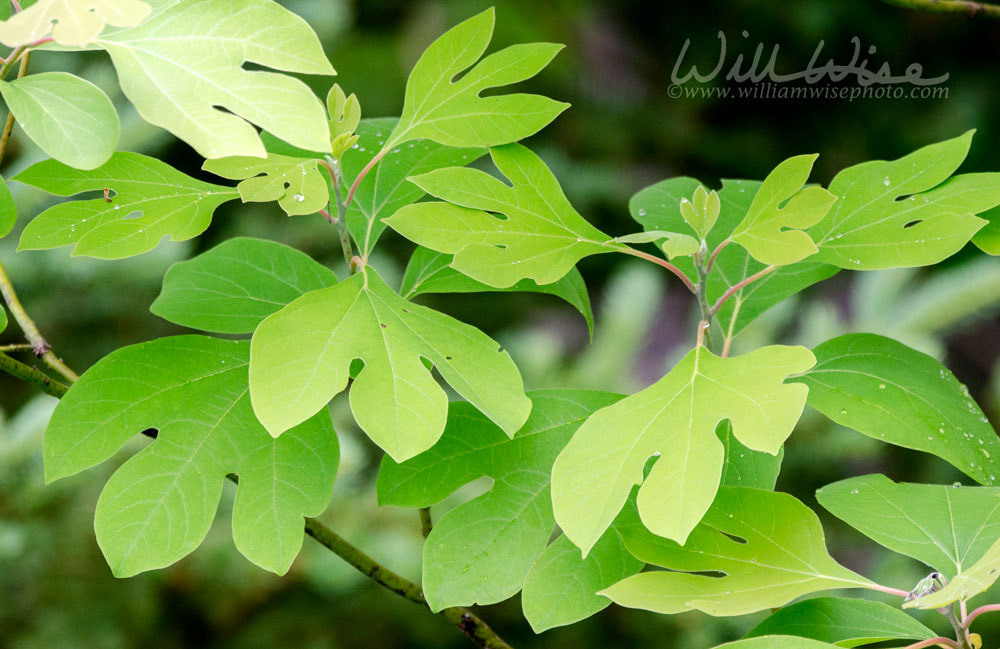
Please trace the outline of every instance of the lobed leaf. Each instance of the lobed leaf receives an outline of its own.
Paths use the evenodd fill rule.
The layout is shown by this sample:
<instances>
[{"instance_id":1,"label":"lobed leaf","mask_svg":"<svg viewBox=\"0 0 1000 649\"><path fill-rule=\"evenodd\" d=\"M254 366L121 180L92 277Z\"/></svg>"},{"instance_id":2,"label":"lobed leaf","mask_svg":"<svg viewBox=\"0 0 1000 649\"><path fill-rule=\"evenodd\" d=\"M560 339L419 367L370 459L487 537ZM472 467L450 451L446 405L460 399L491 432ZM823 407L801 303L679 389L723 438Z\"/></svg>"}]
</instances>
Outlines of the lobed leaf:
<instances>
[{"instance_id":1,"label":"lobed leaf","mask_svg":"<svg viewBox=\"0 0 1000 649\"><path fill-rule=\"evenodd\" d=\"M972 399L966 387L959 382L949 370L932 358L891 339L872 334L850 334L829 340L814 348L818 362L812 369L794 380L809 386L809 404L834 421L880 441L933 454L951 464L981 484L994 484L996 480L996 460L1000 455L1000 440L979 407Z\"/></svg>"},{"instance_id":2,"label":"lobed leaf","mask_svg":"<svg viewBox=\"0 0 1000 649\"><path fill-rule=\"evenodd\" d=\"M50 35L57 44L81 48L95 41L107 25L127 27L139 24L149 15L151 8L149 4L136 0L89 0L83 3L76 0L40 0L0 23L0 42L12 48L31 44Z\"/></svg>"},{"instance_id":3,"label":"lobed leaf","mask_svg":"<svg viewBox=\"0 0 1000 649\"><path fill-rule=\"evenodd\" d=\"M720 421L730 420L735 437L750 449L776 454L798 420L805 404L807 390L783 382L787 376L807 370L815 361L813 354L803 347L770 346L736 358L720 358L699 345L657 383L593 414L561 453L553 468L553 502L556 519L566 535L586 554L620 511L634 485L642 483L637 496L638 513L651 532L683 543L709 508L719 487L726 451L715 433ZM643 469L650 457L658 457L645 479Z\"/></svg>"},{"instance_id":4,"label":"lobed leaf","mask_svg":"<svg viewBox=\"0 0 1000 649\"><path fill-rule=\"evenodd\" d=\"M821 597L800 602L783 608L766 619L749 632L746 637L777 635L799 636L830 643L839 647L853 647L893 640L924 640L937 637L936 633L900 610L880 602L832 597Z\"/></svg>"},{"instance_id":5,"label":"lobed leaf","mask_svg":"<svg viewBox=\"0 0 1000 649\"><path fill-rule=\"evenodd\" d=\"M824 218L837 197L821 187L802 188L807 181L817 154L792 157L779 164L765 179L756 192L745 217L730 235L731 239L748 250L755 259L768 265L790 265L818 252L816 246L804 229L813 226Z\"/></svg>"},{"instance_id":6,"label":"lobed leaf","mask_svg":"<svg viewBox=\"0 0 1000 649\"><path fill-rule=\"evenodd\" d=\"M592 308L586 286L581 274L575 268L554 283L540 285L529 279L524 279L505 289L498 289L461 274L451 266L452 257L423 247L418 247L410 258L404 273L400 290L402 296L407 299L423 294L442 293L519 292L534 292L554 295L564 300L578 310L587 322L588 329L592 337L594 324Z\"/></svg>"},{"instance_id":7,"label":"lobed leaf","mask_svg":"<svg viewBox=\"0 0 1000 649\"><path fill-rule=\"evenodd\" d=\"M941 589L905 603L904 608L935 609L945 607L957 601L966 601L981 593L991 587L1000 576L1000 539L997 539L977 562L957 576Z\"/></svg>"},{"instance_id":8,"label":"lobed leaf","mask_svg":"<svg viewBox=\"0 0 1000 649\"><path fill-rule=\"evenodd\" d=\"M46 154L70 166L88 170L105 164L114 152L118 142L120 129L119 118L112 102L102 90L90 82L65 72L42 72L11 81L0 81L0 93L22 129Z\"/></svg>"},{"instance_id":9,"label":"lobed leaf","mask_svg":"<svg viewBox=\"0 0 1000 649\"><path fill-rule=\"evenodd\" d=\"M146 121L166 129L193 147L202 157L211 159L238 156L264 157L266 153L254 124L292 145L314 151L329 152L331 147L326 110L304 82L280 73L242 69L245 62L294 73L330 75L334 73L315 34L306 22L272 0L195 0L176 3L137 26L104 36L97 43L111 55L122 90Z\"/></svg>"},{"instance_id":10,"label":"lobed leaf","mask_svg":"<svg viewBox=\"0 0 1000 649\"><path fill-rule=\"evenodd\" d=\"M370 253L386 226L384 219L403 207L419 200L425 195L425 191L408 180L409 176L419 175L441 168L466 165L486 154L483 148L450 148L429 140L416 140L390 149L372 171L365 176L357 188L347 213L348 227L363 256ZM345 178L354 179L383 146L386 138L398 121L394 118L364 119L357 128L358 140L355 147L345 152L342 162Z\"/></svg>"},{"instance_id":11,"label":"lobed leaf","mask_svg":"<svg viewBox=\"0 0 1000 649\"><path fill-rule=\"evenodd\" d=\"M243 202L267 202L276 201L288 216L313 214L327 207L330 201L328 183L317 167L317 161L269 153L266 158L239 156L206 161L202 168L224 178L242 181L236 187Z\"/></svg>"},{"instance_id":12,"label":"lobed leaf","mask_svg":"<svg viewBox=\"0 0 1000 649\"><path fill-rule=\"evenodd\" d=\"M103 462L137 433L154 427L158 432L156 440L120 467L107 483L98 502L95 521L98 542L115 575L123 577L172 564L195 549L208 533L227 473L240 476L233 514L233 537L238 549L253 562L280 575L287 571L303 543L303 516L319 515L328 504L340 454L328 414L321 412L278 440L271 438L253 415L248 394L249 342L212 339L204 336L184 336L162 339L118 349L87 370L57 405L46 432L44 450L46 481L53 481Z\"/></svg>"},{"instance_id":13,"label":"lobed leaf","mask_svg":"<svg viewBox=\"0 0 1000 649\"><path fill-rule=\"evenodd\" d=\"M275 242L236 236L192 259L172 265L165 274L162 291L150 307L151 312L173 323L205 331L221 333L252 333L265 318L308 292L334 285L337 281L334 273L298 250Z\"/></svg>"},{"instance_id":14,"label":"lobed leaf","mask_svg":"<svg viewBox=\"0 0 1000 649\"><path fill-rule=\"evenodd\" d=\"M196 180L153 158L133 153L117 152L106 163L93 170L78 170L54 160L48 160L35 164L13 178L18 181L60 196L67 196L90 191L110 190L114 197L64 202L46 209L27 225L21 235L19 250L49 249L74 244L73 254L108 259L129 257L151 250L167 235L174 241L188 240L202 233L210 225L213 211L223 203L239 197L233 189Z\"/></svg>"},{"instance_id":15,"label":"lobed leaf","mask_svg":"<svg viewBox=\"0 0 1000 649\"><path fill-rule=\"evenodd\" d=\"M808 231L820 249L814 260L856 270L868 270L936 264L957 252L987 223L975 215L1000 204L1000 173L974 173L952 176L967 155L974 131L969 131L962 136L925 147L894 161L871 161L850 167L837 174L830 185L830 191L839 197L827 217Z\"/></svg>"},{"instance_id":16,"label":"lobed leaf","mask_svg":"<svg viewBox=\"0 0 1000 649\"><path fill-rule=\"evenodd\" d=\"M564 195L555 177L541 159L519 143L490 149L494 164L509 181L510 185L482 171L462 168L440 169L409 179L424 191L447 202L425 202L403 207L385 222L409 240L439 252L453 255L452 268L492 287L507 288L524 279L531 279L540 284L549 284L563 277L585 256L607 252L623 247L592 226L576 212Z\"/></svg>"},{"instance_id":17,"label":"lobed leaf","mask_svg":"<svg viewBox=\"0 0 1000 649\"><path fill-rule=\"evenodd\" d=\"M894 551L917 559L949 578L953 578L982 557L1000 535L1000 488L910 484L897 484L880 474L846 479L817 490L817 499L824 508L873 540Z\"/></svg>"},{"instance_id":18,"label":"lobed leaf","mask_svg":"<svg viewBox=\"0 0 1000 649\"><path fill-rule=\"evenodd\" d=\"M724 460L720 482L720 486L738 486L756 488L770 491L774 489L784 455L784 448L779 449L777 454L752 450L740 442L733 433L732 423L728 419L717 426L716 434L724 448Z\"/></svg>"},{"instance_id":19,"label":"lobed leaf","mask_svg":"<svg viewBox=\"0 0 1000 649\"><path fill-rule=\"evenodd\" d=\"M570 105L541 96L521 93L481 97L484 91L520 82L536 76L564 46L550 43L521 44L508 47L479 60L491 40L495 17L491 8L451 28L428 47L414 66L407 83L402 116L386 143L386 149L416 139L428 139L451 147L478 147L499 145L517 141L536 133Z\"/></svg>"},{"instance_id":20,"label":"lobed leaf","mask_svg":"<svg viewBox=\"0 0 1000 649\"><path fill-rule=\"evenodd\" d=\"M401 462L432 447L443 432L448 408L447 396L422 360L426 359L457 392L490 417L509 435L514 435L528 417L532 402L524 395L521 376L506 351L479 330L425 307L407 302L388 287L371 267L334 286L307 293L262 322L253 336L250 385L255 413L275 437L313 415L346 387L353 359L361 359L365 365L354 380L350 394L351 408L360 427L394 459Z\"/></svg>"},{"instance_id":21,"label":"lobed leaf","mask_svg":"<svg viewBox=\"0 0 1000 649\"><path fill-rule=\"evenodd\" d=\"M651 533L633 511L630 522L618 522L618 528L627 549L640 560L667 569L640 573L625 579L601 592L619 605L667 614L696 609L711 615L740 615L783 605L802 595L818 591L841 588L874 588L873 582L837 564L827 553L822 527L816 515L798 500L786 494L741 487L723 487L702 521L682 545Z\"/></svg>"}]
</instances>

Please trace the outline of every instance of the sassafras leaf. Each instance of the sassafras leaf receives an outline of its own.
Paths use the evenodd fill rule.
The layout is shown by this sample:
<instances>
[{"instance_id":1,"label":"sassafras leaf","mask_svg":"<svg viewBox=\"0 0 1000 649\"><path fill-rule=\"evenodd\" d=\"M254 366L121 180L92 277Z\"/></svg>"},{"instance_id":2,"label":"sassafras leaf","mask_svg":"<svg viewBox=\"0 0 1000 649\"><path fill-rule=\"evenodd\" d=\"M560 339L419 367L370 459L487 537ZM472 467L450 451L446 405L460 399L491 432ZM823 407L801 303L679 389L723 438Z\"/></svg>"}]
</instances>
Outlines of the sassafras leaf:
<instances>
[{"instance_id":1,"label":"sassafras leaf","mask_svg":"<svg viewBox=\"0 0 1000 649\"><path fill-rule=\"evenodd\" d=\"M411 178L412 182L428 193L447 202L424 202L405 207L385 221L389 226L420 245L454 256L452 266L462 273L491 286L505 289L524 279L531 279L540 284L549 284L566 275L582 257L611 251L623 247L588 223L570 204L553 174L538 156L518 143L490 149L493 161L510 185L482 171L463 168L442 169Z\"/></svg>"},{"instance_id":2,"label":"sassafras leaf","mask_svg":"<svg viewBox=\"0 0 1000 649\"><path fill-rule=\"evenodd\" d=\"M196 180L153 158L133 153L117 152L104 165L92 170L79 170L51 159L35 164L13 178L18 181L61 196L71 196L77 193L109 190L109 201L102 198L64 202L49 208L34 218L22 232L19 249L35 250L74 245L73 254L108 259L124 258L152 250L166 235L174 241L183 241L201 234L210 224L214 210L221 204L239 197L234 189Z\"/></svg>"},{"instance_id":3,"label":"sassafras leaf","mask_svg":"<svg viewBox=\"0 0 1000 649\"><path fill-rule=\"evenodd\" d=\"M243 202L267 202L276 201L288 216L313 214L326 207L330 200L327 181L318 169L317 160L312 160L268 153L266 158L239 156L206 161L202 168L224 178L243 181L236 186Z\"/></svg>"},{"instance_id":4,"label":"sassafras leaf","mask_svg":"<svg viewBox=\"0 0 1000 649\"><path fill-rule=\"evenodd\" d=\"M41 0L15 14L5 22L0 23L0 42L9 47L15 47L29 44L51 35L56 43L67 46L84 46L96 40L106 25L121 27L134 26L141 22L150 14L151 8L149 4L136 0L90 0L84 3L77 0Z\"/></svg>"},{"instance_id":5,"label":"sassafras leaf","mask_svg":"<svg viewBox=\"0 0 1000 649\"><path fill-rule=\"evenodd\" d=\"M736 358L719 358L699 345L657 383L593 414L561 453L553 468L553 503L557 520L566 535L586 553L619 513L634 485L642 483L637 496L638 511L643 521L654 533L683 542L711 505L720 483L726 449L715 434L720 421L730 419L735 437L752 450L777 454L803 411L807 391L783 382L789 375L805 371L816 362L811 352L801 347L770 346ZM657 457L647 477L643 476L644 465L652 457Z\"/></svg>"},{"instance_id":6,"label":"sassafras leaf","mask_svg":"<svg viewBox=\"0 0 1000 649\"><path fill-rule=\"evenodd\" d=\"M361 359L365 365L351 386L350 401L358 425L396 461L403 461L432 447L444 430L448 406L448 397L421 359L427 359L450 385L512 436L526 420L532 404L524 394L522 379L508 353L481 331L428 308L405 301L389 288L373 269L369 267L336 286L307 293L262 322L253 336L250 385L254 408L261 421L275 437L315 414L347 386L352 360Z\"/></svg>"},{"instance_id":7,"label":"sassafras leaf","mask_svg":"<svg viewBox=\"0 0 1000 649\"><path fill-rule=\"evenodd\" d=\"M16 205L6 181L3 177L0 177L0 237L3 237L10 233L16 223L17 215Z\"/></svg>"}]
</instances>

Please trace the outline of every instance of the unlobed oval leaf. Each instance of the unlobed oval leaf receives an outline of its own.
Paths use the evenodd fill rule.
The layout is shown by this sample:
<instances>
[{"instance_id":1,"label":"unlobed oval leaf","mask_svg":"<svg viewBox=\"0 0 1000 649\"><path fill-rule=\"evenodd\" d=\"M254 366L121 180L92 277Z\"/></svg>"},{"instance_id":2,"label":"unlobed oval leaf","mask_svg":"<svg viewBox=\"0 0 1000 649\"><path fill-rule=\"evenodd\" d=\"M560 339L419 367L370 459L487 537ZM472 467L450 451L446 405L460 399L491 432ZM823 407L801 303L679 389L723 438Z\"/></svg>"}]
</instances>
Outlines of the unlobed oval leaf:
<instances>
[{"instance_id":1,"label":"unlobed oval leaf","mask_svg":"<svg viewBox=\"0 0 1000 649\"><path fill-rule=\"evenodd\" d=\"M70 166L82 169L93 169L106 163L117 146L120 128L118 115L111 101L101 89L80 77L64 72L42 72L11 81L0 81L0 93L22 129L46 154Z\"/></svg>"},{"instance_id":2,"label":"unlobed oval leaf","mask_svg":"<svg viewBox=\"0 0 1000 649\"><path fill-rule=\"evenodd\" d=\"M205 331L221 333L251 333L265 318L306 293L336 284L337 279L333 272L298 250L275 242L257 239L237 237L228 240L191 260L177 263L170 267L165 275L161 292L150 308L151 312L173 323Z\"/></svg>"},{"instance_id":3,"label":"unlobed oval leaf","mask_svg":"<svg viewBox=\"0 0 1000 649\"><path fill-rule=\"evenodd\" d=\"M494 164L509 181L510 185L480 170L461 168L440 169L409 179L428 193L447 202L424 202L404 207L385 222L410 240L439 252L455 255L451 265L462 273L491 286L505 289L526 278L541 284L552 283L564 276L584 257L625 248L588 223L570 204L553 174L538 156L518 143L489 149Z\"/></svg>"},{"instance_id":4,"label":"unlobed oval leaf","mask_svg":"<svg viewBox=\"0 0 1000 649\"><path fill-rule=\"evenodd\" d=\"M987 222L975 215L1000 204L1000 173L972 173L952 176L968 153L973 131L956 138L924 147L895 161L869 161L844 169L830 183L830 191L838 197L828 216L808 231L820 249L814 260L850 269L866 270L929 265L939 262L960 250Z\"/></svg>"},{"instance_id":5,"label":"unlobed oval leaf","mask_svg":"<svg viewBox=\"0 0 1000 649\"><path fill-rule=\"evenodd\" d=\"M563 47L557 44L537 43L513 45L479 60L491 40L495 19L494 10L490 8L450 29L431 44L416 63L408 79L401 119L386 143L386 149L414 139L428 139L453 147L490 146L514 142L534 134L558 116L569 105L542 96L521 93L480 97L484 91L526 80L541 71Z\"/></svg>"},{"instance_id":6,"label":"unlobed oval leaf","mask_svg":"<svg viewBox=\"0 0 1000 649\"><path fill-rule=\"evenodd\" d=\"M78 193L109 190L108 198L64 202L47 209L33 219L21 234L19 250L49 249L74 244L73 254L108 259L124 258L152 250L166 235L174 241L183 241L201 234L210 224L214 210L221 204L239 197L233 189L196 180L153 158L134 153L117 152L103 165L93 170L79 170L54 160L48 160L35 164L13 178L18 181L60 196L70 196Z\"/></svg>"},{"instance_id":7,"label":"unlobed oval leaf","mask_svg":"<svg viewBox=\"0 0 1000 649\"><path fill-rule=\"evenodd\" d=\"M787 635L803 637L830 643L839 647L853 647L893 640L924 640L937 637L936 633L899 609L880 602L832 597L821 597L803 601L783 608L766 619L748 633L747 638L772 635Z\"/></svg>"},{"instance_id":8,"label":"unlobed oval leaf","mask_svg":"<svg viewBox=\"0 0 1000 649\"><path fill-rule=\"evenodd\" d=\"M326 75L334 74L315 33L305 21L272 0L199 0L176 3L135 27L107 34L97 43L110 54L123 91L145 120L169 131L192 146L203 158L267 155L254 124L297 147L320 152L331 151L326 110L305 83L287 75L243 68L246 62L289 72Z\"/></svg>"},{"instance_id":9,"label":"unlobed oval leaf","mask_svg":"<svg viewBox=\"0 0 1000 649\"><path fill-rule=\"evenodd\" d=\"M250 384L254 410L275 437L319 411L347 385L352 360L360 359L366 364L351 385L350 403L359 426L398 462L431 448L443 432L448 408L447 395L421 360L428 360L451 386L512 436L528 417L532 402L524 395L522 379L508 353L481 331L426 307L407 302L390 289L371 267L367 268L336 286L307 293L262 322L253 336Z\"/></svg>"},{"instance_id":10,"label":"unlobed oval leaf","mask_svg":"<svg viewBox=\"0 0 1000 649\"><path fill-rule=\"evenodd\" d=\"M721 420L731 420L735 437L752 450L777 454L802 413L807 391L783 382L789 375L807 370L815 361L813 354L803 347L770 346L735 358L720 358L699 345L656 384L597 412L583 425L557 459L553 469L553 502L557 521L567 536L586 554L619 513L634 485L642 483L637 496L638 510L644 523L656 534L683 542L711 505L720 483L726 451L715 432ZM649 458L657 457L648 476L642 474Z\"/></svg>"},{"instance_id":11,"label":"unlobed oval leaf","mask_svg":"<svg viewBox=\"0 0 1000 649\"><path fill-rule=\"evenodd\" d=\"M90 368L58 403L46 432L44 450L46 480L53 481L104 461L136 434L154 427L158 439L124 464L109 480L97 505L95 526L99 543L115 575L124 576L169 565L194 550L205 537L213 520L226 475L233 472L240 476L233 516L233 535L238 549L256 564L280 574L288 570L302 543L304 515L318 515L327 506L337 471L339 448L327 413L322 412L275 441L254 417L248 393L249 342L181 335L119 349Z\"/></svg>"},{"instance_id":12,"label":"unlobed oval leaf","mask_svg":"<svg viewBox=\"0 0 1000 649\"><path fill-rule=\"evenodd\" d=\"M995 484L997 479L996 461L1000 454L1000 440L980 408L972 399L967 388L946 368L934 359L891 339L873 334L849 334L826 341L814 349L817 359L816 365L802 376L793 380L809 386L809 404L834 421L880 441L933 454L947 461L981 484Z\"/></svg>"}]
</instances>

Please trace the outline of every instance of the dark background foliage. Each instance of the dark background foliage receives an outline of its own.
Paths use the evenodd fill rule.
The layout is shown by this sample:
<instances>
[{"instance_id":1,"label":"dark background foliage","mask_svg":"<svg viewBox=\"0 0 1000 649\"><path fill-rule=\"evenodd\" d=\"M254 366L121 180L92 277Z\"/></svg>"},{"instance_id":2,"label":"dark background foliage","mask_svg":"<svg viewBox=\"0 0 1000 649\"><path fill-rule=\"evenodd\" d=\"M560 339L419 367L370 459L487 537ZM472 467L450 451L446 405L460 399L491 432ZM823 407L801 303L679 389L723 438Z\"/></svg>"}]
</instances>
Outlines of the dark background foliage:
<instances>
[{"instance_id":1,"label":"dark background foliage","mask_svg":"<svg viewBox=\"0 0 1000 649\"><path fill-rule=\"evenodd\" d=\"M871 0L750 1L683 3L581 0L497 1L496 47L535 39L568 44L552 66L525 86L574 104L553 125L527 142L551 165L577 209L604 230L617 236L638 228L628 217L627 199L642 186L673 175L693 175L714 186L723 177L761 178L780 160L799 153L820 152L814 179L826 183L840 168L869 159L893 159L925 144L978 128L965 170L1000 170L1000 112L995 50L1000 22L908 12ZM229 540L225 510L204 546L173 568L121 581L112 579L93 538L91 514L111 465L45 487L41 475L40 444L51 401L0 375L0 648L258 647L341 648L464 647L467 642L443 621L378 589L310 541L290 574L282 579L256 569L240 557ZM582 263L597 312L597 336L590 346L580 317L550 297L527 295L437 297L427 301L491 332L515 355L530 387L577 386L626 391L657 379L693 340L689 300L675 280L627 260L601 256ZM873 331L897 337L942 359L966 382L994 422L1000 414L996 305L1000 305L1000 263L969 248L936 269L840 275L764 316L741 337L744 347L776 341L812 345L845 331ZM25 303L59 353L78 371L120 346L180 332L147 312L166 266L239 233L293 244L339 269L335 235L320 217L285 218L275 206L228 205L205 236L187 244L165 244L152 253L118 263L69 258L66 251L14 253L17 232L0 244L0 253ZM290 0L284 4L315 25L346 89L358 94L367 117L398 113L407 72L426 44L449 26L489 6L478 1ZM766 57L779 45L778 71L802 70L822 40L822 60L850 61L857 36L874 69L887 61L898 75L911 63L923 64L926 78L949 74L947 99L769 100L670 97L671 71L686 39L692 40L686 60L708 70L719 57L719 30L728 37L729 61L763 43ZM517 597L483 614L516 647L706 647L738 636L763 616L728 621L694 613L671 617L613 608L584 623L536 637L523 622ZM815 487L849 475L882 471L897 480L953 482L962 478L938 460L878 444L809 412L791 440L779 486L812 504ZM332 410L346 449L340 479L326 521L379 559L415 579L419 574L419 526L414 512L376 508L372 485L378 457L338 399ZM196 176L202 162L187 146L142 123L114 85L114 74L103 55L36 54L32 70L70 69L103 86L119 107L124 127L121 148L157 155ZM833 553L850 566L899 587L909 588L925 570L913 562L890 555L825 517ZM388 235L376 264L387 276L398 276L411 246ZM39 159L40 153L16 132L2 172L7 177ZM50 199L16 186L22 227ZM13 322L0 343L20 342ZM318 93L325 94L330 80L310 79ZM484 487L472 484L463 498Z\"/></svg>"}]
</instances>

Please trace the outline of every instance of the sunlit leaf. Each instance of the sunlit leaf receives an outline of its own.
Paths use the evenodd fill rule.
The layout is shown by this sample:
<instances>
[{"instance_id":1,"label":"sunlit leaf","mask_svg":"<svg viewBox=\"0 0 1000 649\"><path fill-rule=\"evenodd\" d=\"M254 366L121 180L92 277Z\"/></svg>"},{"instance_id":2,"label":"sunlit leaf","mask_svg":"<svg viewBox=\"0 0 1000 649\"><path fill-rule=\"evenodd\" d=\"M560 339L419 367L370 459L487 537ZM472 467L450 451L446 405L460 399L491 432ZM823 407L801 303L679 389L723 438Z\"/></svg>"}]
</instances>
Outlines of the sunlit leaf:
<instances>
[{"instance_id":1,"label":"sunlit leaf","mask_svg":"<svg viewBox=\"0 0 1000 649\"><path fill-rule=\"evenodd\" d=\"M136 27L108 34L97 43L111 55L122 89L144 120L166 129L189 144L204 158L222 158L232 156L265 157L265 151L254 125L263 128L288 143L311 151L330 152L328 120L323 106L305 83L284 74L242 68L246 62L295 73L329 75L334 73L314 32L305 21L272 0L200 0L174 4Z\"/></svg>"},{"instance_id":2,"label":"sunlit leaf","mask_svg":"<svg viewBox=\"0 0 1000 649\"><path fill-rule=\"evenodd\" d=\"M172 265L164 277L162 291L150 308L151 312L173 323L205 331L224 333L251 333L265 318L309 291L334 285L337 280L333 272L296 249L271 241L236 237L228 240L195 258Z\"/></svg>"},{"instance_id":3,"label":"sunlit leaf","mask_svg":"<svg viewBox=\"0 0 1000 649\"><path fill-rule=\"evenodd\" d=\"M421 359L426 359L452 388L497 423L510 436L526 421L532 402L524 395L521 377L509 354L481 331L431 309L405 301L389 288L373 269L369 267L336 286L307 293L262 322L253 337L250 385L255 413L275 437L313 415L347 386L352 361L359 358L366 364L354 380L350 393L351 408L360 427L394 459L401 462L432 447L443 432L448 408L448 397Z\"/></svg>"},{"instance_id":4,"label":"sunlit leaf","mask_svg":"<svg viewBox=\"0 0 1000 649\"><path fill-rule=\"evenodd\" d=\"M74 244L73 254L108 259L128 257L152 250L165 236L174 241L183 241L201 234L210 224L214 210L221 204L239 197L234 189L202 182L179 172L157 159L133 153L117 152L108 162L94 170L79 170L53 160L47 160L32 166L13 178L18 181L61 196L109 190L108 200L101 198L63 202L47 209L33 219L22 232L19 250L49 249Z\"/></svg>"},{"instance_id":5,"label":"sunlit leaf","mask_svg":"<svg viewBox=\"0 0 1000 649\"><path fill-rule=\"evenodd\" d=\"M731 239L748 250L755 259L765 264L778 265L790 265L818 252L816 246L804 229L814 225L824 218L836 199L835 195L820 187L802 187L807 181L817 155L800 155L785 160L770 172L758 189L744 218L730 235Z\"/></svg>"},{"instance_id":6,"label":"sunlit leaf","mask_svg":"<svg viewBox=\"0 0 1000 649\"><path fill-rule=\"evenodd\" d=\"M423 294L442 293L509 292L534 292L554 295L566 301L579 311L586 320L589 332L593 332L593 313L587 289L582 276L575 268L562 278L550 284L540 285L529 279L521 280L509 288L498 289L466 276L450 266L453 257L422 247L418 247L408 262L399 292L407 299Z\"/></svg>"},{"instance_id":7,"label":"sunlit leaf","mask_svg":"<svg viewBox=\"0 0 1000 649\"><path fill-rule=\"evenodd\" d=\"M987 220L989 222L980 230L974 235L972 242L985 252L991 255L996 256L1000 255L1000 208L994 208L978 216Z\"/></svg>"},{"instance_id":8,"label":"sunlit leaf","mask_svg":"<svg viewBox=\"0 0 1000 649\"><path fill-rule=\"evenodd\" d=\"M57 44L69 46L84 46L96 40L106 25L125 27L137 25L149 15L151 8L149 4L136 0L89 0L85 3L78 0L40 0L0 24L0 42L9 47L28 45L51 35Z\"/></svg>"},{"instance_id":9,"label":"sunlit leaf","mask_svg":"<svg viewBox=\"0 0 1000 649\"><path fill-rule=\"evenodd\" d=\"M627 549L641 561L667 569L639 573L601 591L619 605L669 614L692 610L700 610L711 615L740 615L783 605L802 595L823 590L855 587L872 588L872 582L838 564L827 553L823 531L817 516L799 501L787 494L740 487L723 487L703 520L693 531L684 546L651 533L635 515L631 524L619 522L617 526Z\"/></svg>"},{"instance_id":10,"label":"sunlit leaf","mask_svg":"<svg viewBox=\"0 0 1000 649\"><path fill-rule=\"evenodd\" d=\"M553 471L553 503L557 520L566 535L586 554L622 508L634 484L642 484L636 501L643 521L654 533L683 543L710 506L719 487L726 451L715 432L720 421L730 419L735 437L750 449L777 454L803 411L807 391L783 382L789 375L805 371L814 364L813 354L803 347L770 346L736 358L720 358L699 345L657 383L596 413L582 426L556 461ZM643 468L653 456L658 456L648 476L643 477Z\"/></svg>"},{"instance_id":11,"label":"sunlit leaf","mask_svg":"<svg viewBox=\"0 0 1000 649\"><path fill-rule=\"evenodd\" d=\"M557 180L542 160L519 143L490 149L493 162L510 184L479 170L460 168L442 169L411 178L412 182L428 193L447 202L424 202L404 207L386 221L388 225L416 243L440 252L455 255L452 266L462 273L491 286L505 289L523 279L531 279L540 284L552 283L565 275L585 256L612 251L621 247L591 225L579 215L566 198Z\"/></svg>"},{"instance_id":12,"label":"sunlit leaf","mask_svg":"<svg viewBox=\"0 0 1000 649\"><path fill-rule=\"evenodd\" d=\"M793 380L809 386L809 404L834 421L880 441L933 454L949 462L981 484L995 484L997 479L996 461L1000 456L1000 441L980 408L972 399L967 388L957 380L949 370L932 358L891 339L873 334L850 334L832 339L816 347L817 364L803 376Z\"/></svg>"},{"instance_id":13,"label":"sunlit leaf","mask_svg":"<svg viewBox=\"0 0 1000 649\"><path fill-rule=\"evenodd\" d=\"M720 482L720 486L739 486L770 490L774 489L784 455L783 447L776 455L765 452L751 450L741 443L733 433L731 422L727 420L718 425L716 432L725 449L724 462Z\"/></svg>"},{"instance_id":14,"label":"sunlit leaf","mask_svg":"<svg viewBox=\"0 0 1000 649\"><path fill-rule=\"evenodd\" d=\"M114 573L122 577L169 565L196 549L210 529L227 473L240 476L233 514L233 537L238 549L254 563L280 574L287 571L302 545L304 515L318 515L328 505L340 455L328 414L323 412L275 441L253 416L248 394L247 373L250 343L184 335L118 349L90 368L59 402L45 435L45 474L48 481L71 475L106 460L130 438L152 427L158 431L157 439L124 464L106 484L97 506L95 526L99 543Z\"/></svg>"},{"instance_id":15,"label":"sunlit leaf","mask_svg":"<svg viewBox=\"0 0 1000 649\"><path fill-rule=\"evenodd\" d=\"M267 202L276 201L288 216L312 214L328 206L330 199L327 181L319 170L317 161L269 153L266 158L239 156L207 161L203 164L204 169L224 178L243 181L236 186L243 202Z\"/></svg>"},{"instance_id":16,"label":"sunlit leaf","mask_svg":"<svg viewBox=\"0 0 1000 649\"><path fill-rule=\"evenodd\" d=\"M966 157L973 134L970 130L962 136L925 147L894 161L869 161L847 168L836 175L828 189L839 198L826 218L808 231L820 249L814 260L856 270L866 270L927 265L939 262L960 250L987 222L975 215L1000 204L1000 173L971 173L952 176Z\"/></svg>"},{"instance_id":17,"label":"sunlit leaf","mask_svg":"<svg viewBox=\"0 0 1000 649\"><path fill-rule=\"evenodd\" d=\"M0 81L0 93L25 133L48 155L70 166L82 169L93 169L107 162L117 146L119 135L119 120L113 104L102 90L90 82L65 72L42 72L11 81Z\"/></svg>"},{"instance_id":18,"label":"sunlit leaf","mask_svg":"<svg viewBox=\"0 0 1000 649\"><path fill-rule=\"evenodd\" d=\"M490 8L450 29L431 44L416 63L408 79L402 115L386 144L389 148L414 139L429 139L448 146L461 147L493 146L517 141L535 133L556 118L569 105L542 96L523 93L481 96L486 90L516 83L533 77L551 61L563 46L549 43L517 44L493 53L479 61L491 40L495 19L494 10Z\"/></svg>"}]
</instances>

